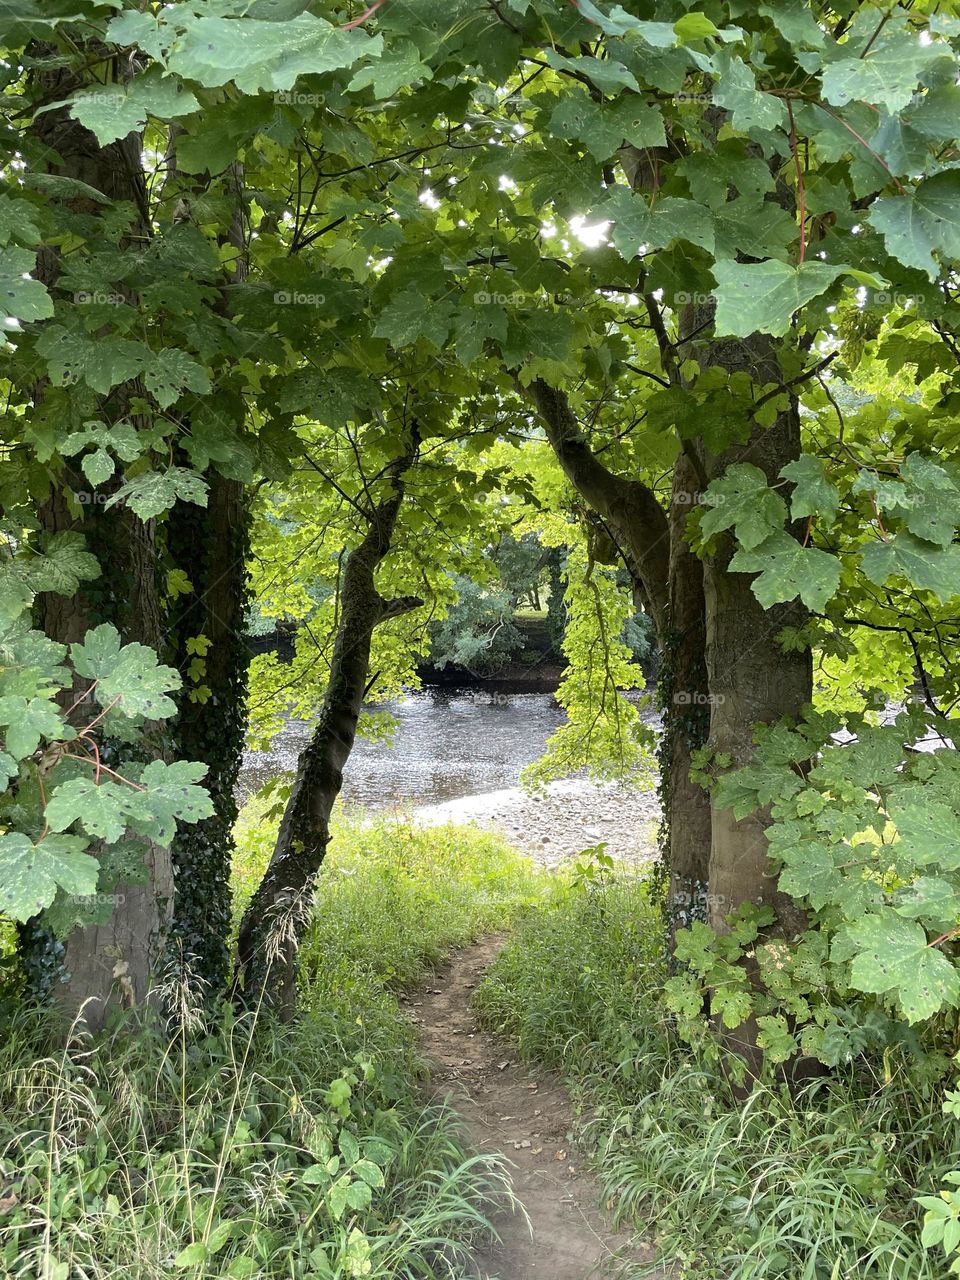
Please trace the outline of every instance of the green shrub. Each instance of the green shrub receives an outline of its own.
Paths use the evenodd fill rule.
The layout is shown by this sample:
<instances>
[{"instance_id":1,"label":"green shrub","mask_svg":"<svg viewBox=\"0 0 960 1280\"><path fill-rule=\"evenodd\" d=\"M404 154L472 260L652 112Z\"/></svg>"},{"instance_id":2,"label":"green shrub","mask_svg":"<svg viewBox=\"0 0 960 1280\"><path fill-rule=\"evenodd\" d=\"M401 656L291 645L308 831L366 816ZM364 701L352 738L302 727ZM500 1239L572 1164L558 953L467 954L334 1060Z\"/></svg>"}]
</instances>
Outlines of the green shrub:
<instances>
[{"instance_id":1,"label":"green shrub","mask_svg":"<svg viewBox=\"0 0 960 1280\"><path fill-rule=\"evenodd\" d=\"M924 1280L942 1275L942 1258L922 1247L916 1192L937 1193L942 1174L956 1165L957 1123L938 1116L934 1088L903 1059L888 1056L885 1075L841 1073L809 1083L794 1094L779 1082L757 1084L746 1101L736 1099L718 1069L703 1062L676 1036L662 1001L661 919L644 882L620 878L607 883L556 888L550 908L521 924L477 991L477 1005L487 1024L516 1037L525 1056L552 1064L570 1079L606 1196L618 1214L656 1236L664 1257L698 1280Z\"/></svg>"},{"instance_id":2,"label":"green shrub","mask_svg":"<svg viewBox=\"0 0 960 1280\"><path fill-rule=\"evenodd\" d=\"M319 886L316 919L304 948L304 1011L294 1024L282 1027L261 1013L237 1017L226 1007L216 1027L191 1028L189 1013L172 1039L159 1023L130 1017L98 1043L79 1041L51 1055L38 1022L20 1013L0 1042L0 1274L7 1280L325 1280L460 1277L471 1241L487 1229L485 1215L493 1200L509 1196L508 1182L495 1159L468 1155L459 1140L455 1115L418 1097L415 1037L390 988L418 977L450 947L504 921L536 893L538 880L530 865L495 838L463 828L421 832L402 822L342 825ZM273 844L271 830L249 808L238 825L238 896L248 893Z\"/></svg>"}]
</instances>

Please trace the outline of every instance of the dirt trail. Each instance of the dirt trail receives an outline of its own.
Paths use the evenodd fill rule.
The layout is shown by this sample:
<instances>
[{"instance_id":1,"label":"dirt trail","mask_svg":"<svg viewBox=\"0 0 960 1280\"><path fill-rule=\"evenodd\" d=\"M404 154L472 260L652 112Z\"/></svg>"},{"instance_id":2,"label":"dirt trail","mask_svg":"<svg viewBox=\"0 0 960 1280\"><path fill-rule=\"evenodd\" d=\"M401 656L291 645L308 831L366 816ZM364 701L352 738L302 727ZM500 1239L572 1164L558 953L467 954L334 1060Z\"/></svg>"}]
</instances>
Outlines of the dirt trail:
<instances>
[{"instance_id":1,"label":"dirt trail","mask_svg":"<svg viewBox=\"0 0 960 1280\"><path fill-rule=\"evenodd\" d=\"M470 1006L472 992L502 944L501 939L486 939L458 953L431 979L429 986L411 995L409 1007L420 1028L422 1049L432 1066L432 1091L439 1096L452 1095L472 1144L480 1150L502 1154L510 1162L515 1192L530 1222L520 1213L502 1212L494 1221L502 1242L489 1245L477 1258L477 1269L469 1275L487 1280L616 1280L629 1262L648 1261L653 1249L641 1255L630 1249L629 1235L614 1231L598 1209L599 1188L583 1164L583 1155L570 1136L575 1121L570 1099L562 1085L546 1071L519 1063L513 1046L479 1029Z\"/></svg>"}]
</instances>

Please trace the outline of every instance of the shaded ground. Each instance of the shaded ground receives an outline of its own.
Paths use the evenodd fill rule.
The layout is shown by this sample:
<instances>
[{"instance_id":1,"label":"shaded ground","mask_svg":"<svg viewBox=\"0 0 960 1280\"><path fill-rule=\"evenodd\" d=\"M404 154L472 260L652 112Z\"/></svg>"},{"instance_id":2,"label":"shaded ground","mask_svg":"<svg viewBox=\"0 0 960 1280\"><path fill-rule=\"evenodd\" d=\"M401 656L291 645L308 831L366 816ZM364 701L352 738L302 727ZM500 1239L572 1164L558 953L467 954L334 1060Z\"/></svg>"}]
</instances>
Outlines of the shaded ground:
<instances>
[{"instance_id":1,"label":"shaded ground","mask_svg":"<svg viewBox=\"0 0 960 1280\"><path fill-rule=\"evenodd\" d=\"M487 939L459 952L430 981L430 986L411 995L409 1008L420 1029L422 1050L432 1065L432 1091L441 1096L449 1094L462 1116L470 1142L478 1149L503 1155L511 1163L514 1189L527 1214L502 1212L494 1222L501 1239L478 1255L475 1278L499 1280L615 1280L631 1262L647 1261L654 1251L631 1252L629 1235L614 1231L598 1209L599 1189L571 1135L574 1119L570 1098L561 1084L546 1071L519 1063L511 1045L479 1029L470 1006L471 993L501 946L500 939Z\"/></svg>"}]
</instances>

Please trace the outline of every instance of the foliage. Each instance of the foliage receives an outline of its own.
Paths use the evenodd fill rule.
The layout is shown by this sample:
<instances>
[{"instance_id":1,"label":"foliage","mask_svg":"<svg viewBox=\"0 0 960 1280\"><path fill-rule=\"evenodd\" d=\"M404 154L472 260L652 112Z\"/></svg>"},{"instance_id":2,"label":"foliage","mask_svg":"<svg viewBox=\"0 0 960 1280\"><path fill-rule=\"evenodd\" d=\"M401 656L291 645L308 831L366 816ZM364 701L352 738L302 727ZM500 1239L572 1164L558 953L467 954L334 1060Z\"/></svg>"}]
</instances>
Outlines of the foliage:
<instances>
[{"instance_id":1,"label":"foliage","mask_svg":"<svg viewBox=\"0 0 960 1280\"><path fill-rule=\"evenodd\" d=\"M188 992L170 994L189 1001L172 1039L150 1026L45 1058L38 1029L22 1015L5 1038L0 1070L0 1177L8 1200L0 1226L0 1257L9 1276L65 1276L78 1268L98 1280L120 1272L145 1277L295 1277L324 1280L405 1275L421 1280L452 1274L466 1263L466 1246L484 1230L486 1207L509 1194L503 1172L489 1157L469 1157L458 1140L453 1114L418 1098L414 1032L393 994L399 984L416 980L453 945L503 923L538 891L533 867L493 837L465 829L422 830L394 820L373 825L341 824L318 891L318 908L308 942L308 983L301 1018L284 1028L260 1013L237 1019L228 1011L203 1034L194 1030ZM236 900L240 911L272 846L272 829L248 805L238 825Z\"/></svg>"},{"instance_id":2,"label":"foliage","mask_svg":"<svg viewBox=\"0 0 960 1280\"><path fill-rule=\"evenodd\" d=\"M468 578L458 576L452 581L458 601L448 611L445 618L431 626L430 660L439 670L451 664L468 670L475 675L492 675L502 668L523 646L523 638L512 620L515 604L506 586L485 587Z\"/></svg>"},{"instance_id":3,"label":"foliage","mask_svg":"<svg viewBox=\"0 0 960 1280\"><path fill-rule=\"evenodd\" d=\"M573 886L559 886L545 909L522 921L476 993L478 1008L487 1025L516 1037L523 1056L550 1063L565 1075L577 1099L583 1128L610 1207L645 1238L654 1235L660 1247L655 1269L672 1264L691 1280L779 1280L784 1277L932 1279L942 1273L938 1260L923 1247L918 1210L910 1201L912 1187L935 1190L939 1174L953 1167L957 1143L956 1118L930 1125L933 1091L900 1048L887 1052L885 1074L844 1068L791 1094L781 1083L756 1084L747 1098L734 1096L725 1073L678 1041L663 1005L664 969L660 953L661 923L646 882L608 872Z\"/></svg>"},{"instance_id":4,"label":"foliage","mask_svg":"<svg viewBox=\"0 0 960 1280\"><path fill-rule=\"evenodd\" d=\"M27 615L34 590L74 591L78 576L91 577L98 568L73 535L65 534L41 556L12 559L3 571L0 622L0 725L5 728L0 762L8 784L0 809L0 912L21 923L43 911L62 937L78 924L100 920L109 909L109 891L117 880L143 881L143 857L150 842L169 846L178 821L195 822L212 812L207 793L197 785L206 771L201 763L146 760L133 747L146 722L168 719L176 709L168 694L180 686L178 673L159 664L154 651L139 643L122 644L116 628L104 623L67 648L31 628Z\"/></svg>"}]
</instances>

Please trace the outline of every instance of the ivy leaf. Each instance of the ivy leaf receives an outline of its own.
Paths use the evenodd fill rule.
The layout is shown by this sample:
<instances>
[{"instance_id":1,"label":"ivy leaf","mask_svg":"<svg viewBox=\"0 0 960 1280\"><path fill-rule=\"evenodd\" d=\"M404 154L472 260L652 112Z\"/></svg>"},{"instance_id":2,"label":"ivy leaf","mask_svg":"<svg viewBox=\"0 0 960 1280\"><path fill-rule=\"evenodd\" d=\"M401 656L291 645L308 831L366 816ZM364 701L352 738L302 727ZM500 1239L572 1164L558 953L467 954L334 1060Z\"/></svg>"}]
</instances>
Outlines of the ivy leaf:
<instances>
[{"instance_id":1,"label":"ivy leaf","mask_svg":"<svg viewBox=\"0 0 960 1280\"><path fill-rule=\"evenodd\" d=\"M130 507L142 520L146 521L171 509L178 500L187 501L203 507L207 505L207 484L198 473L181 467L169 467L163 471L149 471L126 482L108 501L107 507L123 503Z\"/></svg>"},{"instance_id":2,"label":"ivy leaf","mask_svg":"<svg viewBox=\"0 0 960 1280\"><path fill-rule=\"evenodd\" d=\"M347 86L348 91L357 91L372 85L375 94L379 99L389 98L405 86L412 86L433 78L432 68L421 60L418 48L412 41L398 41L385 56L361 67L354 75Z\"/></svg>"},{"instance_id":3,"label":"ivy leaf","mask_svg":"<svg viewBox=\"0 0 960 1280\"><path fill-rule=\"evenodd\" d=\"M167 69L207 87L219 87L232 80L243 93L291 89L300 75L319 74L351 66L362 57L378 56L382 49L382 36L371 37L358 28L346 30L307 13L281 23L245 18L179 15L176 22L184 28L167 59Z\"/></svg>"},{"instance_id":4,"label":"ivy leaf","mask_svg":"<svg viewBox=\"0 0 960 1280\"><path fill-rule=\"evenodd\" d=\"M925 272L931 280L936 280L942 268L933 255L938 253L945 264L955 260L960 254L960 171L946 170L923 180L908 194L882 197L873 202L867 219L882 233L888 252L905 265Z\"/></svg>"},{"instance_id":5,"label":"ivy leaf","mask_svg":"<svg viewBox=\"0 0 960 1280\"><path fill-rule=\"evenodd\" d=\"M821 612L826 604L838 591L841 578L841 564L837 557L820 549L803 545L781 529L751 551L741 550L731 559L729 567L732 572L753 572L759 575L751 585L751 590L766 610L776 603L789 601L798 597L812 611Z\"/></svg>"},{"instance_id":6,"label":"ivy leaf","mask_svg":"<svg viewBox=\"0 0 960 1280\"><path fill-rule=\"evenodd\" d=\"M164 121L196 111L200 106L192 92L175 77L164 76L160 67L153 66L126 83L97 86L79 91L69 101L71 115L96 135L102 147L141 129L150 115Z\"/></svg>"},{"instance_id":7,"label":"ivy leaf","mask_svg":"<svg viewBox=\"0 0 960 1280\"><path fill-rule=\"evenodd\" d=\"M0 341L4 325L9 319L27 322L51 317L54 313L53 303L44 285L27 274L36 268L36 255L32 251L16 246L0 247Z\"/></svg>"},{"instance_id":8,"label":"ivy leaf","mask_svg":"<svg viewBox=\"0 0 960 1280\"><path fill-rule=\"evenodd\" d=\"M742 548L749 550L759 546L775 531L782 531L787 515L786 505L781 497L769 487L766 475L753 464L736 463L729 466L722 477L711 482L704 495L704 504L710 509L703 512L700 521L700 531L704 541L725 530L735 528L737 540Z\"/></svg>"},{"instance_id":9,"label":"ivy leaf","mask_svg":"<svg viewBox=\"0 0 960 1280\"><path fill-rule=\"evenodd\" d=\"M922 540L907 532L898 532L887 541L873 543L863 552L862 563L864 572L871 581L882 586L893 576L904 577L913 587L934 592L943 604L960 595L960 546L940 547Z\"/></svg>"},{"instance_id":10,"label":"ivy leaf","mask_svg":"<svg viewBox=\"0 0 960 1280\"><path fill-rule=\"evenodd\" d=\"M823 460L812 454L803 454L801 457L783 467L779 474L793 483L794 487L790 500L791 518L795 520L808 516L822 516L825 522L829 523L833 521L839 508L839 491L826 477L826 469Z\"/></svg>"},{"instance_id":11,"label":"ivy leaf","mask_svg":"<svg viewBox=\"0 0 960 1280\"><path fill-rule=\"evenodd\" d=\"M110 705L127 717L140 716L157 719L165 718L175 713L176 706L165 694L181 686L180 676L173 668L159 664L155 650L136 642L121 646L119 634L111 624L104 623L88 632L82 643L73 643L70 648L75 671L80 675L97 681L96 697L101 706Z\"/></svg>"},{"instance_id":12,"label":"ivy leaf","mask_svg":"<svg viewBox=\"0 0 960 1280\"><path fill-rule=\"evenodd\" d=\"M850 983L855 989L869 993L893 996L910 1025L930 1018L945 1006L954 1007L960 1002L960 973L943 953L928 945L927 933L919 924L902 919L891 908L870 915L847 926L840 937L855 948L850 974Z\"/></svg>"},{"instance_id":13,"label":"ivy leaf","mask_svg":"<svg viewBox=\"0 0 960 1280\"><path fill-rule=\"evenodd\" d=\"M0 910L16 921L25 922L52 903L59 887L67 893L86 896L96 891L100 865L96 859L83 852L88 842L80 837L49 834L36 845L21 832L9 832L0 836Z\"/></svg>"},{"instance_id":14,"label":"ivy leaf","mask_svg":"<svg viewBox=\"0 0 960 1280\"><path fill-rule=\"evenodd\" d=\"M720 259L710 268L717 282L716 333L746 338L757 331L782 336L788 332L794 314L809 301L823 293L841 275L849 271L849 267L818 262L806 262L795 267L776 260L748 264Z\"/></svg>"},{"instance_id":15,"label":"ivy leaf","mask_svg":"<svg viewBox=\"0 0 960 1280\"><path fill-rule=\"evenodd\" d=\"M0 696L0 725L6 725L5 743L7 751L18 759L26 758L37 750L42 736L50 740L59 740L73 737L74 733L63 721L56 704L43 697Z\"/></svg>"},{"instance_id":16,"label":"ivy leaf","mask_svg":"<svg viewBox=\"0 0 960 1280\"><path fill-rule=\"evenodd\" d=\"M664 197L651 206L638 194L623 186L617 186L599 208L600 215L614 221L612 240L620 255L628 261L635 257L643 247L654 249L665 248L676 240L686 240L713 252L715 235L713 221L708 211L694 201L676 197Z\"/></svg>"}]
</instances>

